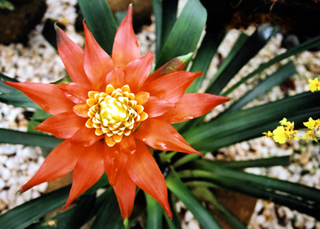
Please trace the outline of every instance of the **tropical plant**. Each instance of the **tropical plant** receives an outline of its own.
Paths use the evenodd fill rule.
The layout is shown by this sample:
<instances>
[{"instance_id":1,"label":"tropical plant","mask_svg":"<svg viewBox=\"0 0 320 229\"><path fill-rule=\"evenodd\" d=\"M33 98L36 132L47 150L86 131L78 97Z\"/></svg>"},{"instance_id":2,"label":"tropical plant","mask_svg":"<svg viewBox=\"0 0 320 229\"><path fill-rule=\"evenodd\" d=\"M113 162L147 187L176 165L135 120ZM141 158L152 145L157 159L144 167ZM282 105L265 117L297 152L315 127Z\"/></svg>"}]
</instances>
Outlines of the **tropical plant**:
<instances>
[{"instance_id":1,"label":"tropical plant","mask_svg":"<svg viewBox=\"0 0 320 229\"><path fill-rule=\"evenodd\" d=\"M181 223L174 203L178 198L192 213L203 228L222 228L217 220L201 202L204 202L215 207L223 218L234 228L246 228L246 226L218 201L211 190L216 189L224 189L263 199L270 200L314 217L319 220L320 200L320 190L299 184L244 172L243 169L251 167L268 167L278 165L289 166L289 156L243 161L226 162L203 159L197 154L184 154L159 148L153 151L153 155L163 174L168 188L168 199L172 214L171 219L155 199L142 191L138 188L136 192L136 200L129 220L124 222L126 227L132 225L139 216L147 216L147 228L181 228ZM307 92L251 108L240 109L246 104L294 74L296 71L293 62L288 62L233 104L228 109L209 121L204 123L204 116L173 125L193 148L205 154L239 142L262 136L262 132L276 128L283 117L295 122L297 128L303 127L302 123L310 117L317 120L320 116L320 104L319 93ZM188 93L196 93L201 86L210 64L227 31L207 31L198 50L197 46L206 23L207 12L198 0L189 0L178 17L175 17L177 10L177 1L153 0L153 4L156 26L156 70L176 57L186 63L190 72L203 71L203 76L197 78L187 90ZM105 173L99 181L81 195L75 206L51 218L43 220L42 217L67 202L70 187L64 187L21 205L0 216L0 224L4 228L44 228L52 226L59 228L79 228L94 217L91 228L123 228L124 224L116 196ZM263 48L278 29L270 25L263 25L251 35L241 34L228 55L206 88L206 93L227 96L243 83L269 67L291 56L320 44L320 37L316 37L289 50L265 63L226 90L226 86L240 69ZM115 34L118 26L105 0L96 0L92 1L78 0L79 4L89 29L100 46L111 56ZM21 132L5 129L0 129L0 142L6 143L32 145L53 148L63 141L55 137L32 132ZM4 84L1 80L0 85L0 101L17 106L37 108L33 119L44 123L50 116L21 92L7 85L15 85L15 83ZM2 81L16 81L1 74ZM192 60L184 55L197 51ZM104 192L100 195L96 195L97 190L103 188ZM71 82L69 78L54 83Z\"/></svg>"}]
</instances>

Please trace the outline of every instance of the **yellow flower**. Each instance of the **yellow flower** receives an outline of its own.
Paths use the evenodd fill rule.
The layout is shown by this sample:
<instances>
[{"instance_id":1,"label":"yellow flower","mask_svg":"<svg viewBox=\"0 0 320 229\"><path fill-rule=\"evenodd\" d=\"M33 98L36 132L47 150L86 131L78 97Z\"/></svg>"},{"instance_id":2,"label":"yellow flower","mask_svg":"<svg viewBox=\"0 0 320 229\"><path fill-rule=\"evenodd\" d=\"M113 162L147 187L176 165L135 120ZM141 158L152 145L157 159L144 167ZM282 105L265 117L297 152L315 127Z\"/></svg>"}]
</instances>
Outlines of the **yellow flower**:
<instances>
[{"instance_id":1,"label":"yellow flower","mask_svg":"<svg viewBox=\"0 0 320 229\"><path fill-rule=\"evenodd\" d=\"M275 142L282 143L280 144L285 143L286 139L291 140L291 138L296 139L294 140L299 140L299 138L295 136L298 132L297 130L294 130L294 122L290 122L285 118L284 118L279 122L281 125L282 126L278 126L273 132L270 131L262 133L266 135L265 138L269 137L273 137Z\"/></svg>"},{"instance_id":2,"label":"yellow flower","mask_svg":"<svg viewBox=\"0 0 320 229\"><path fill-rule=\"evenodd\" d=\"M273 135L271 131L266 132L262 133L266 135L265 138L269 138L274 136Z\"/></svg>"},{"instance_id":3,"label":"yellow flower","mask_svg":"<svg viewBox=\"0 0 320 229\"><path fill-rule=\"evenodd\" d=\"M314 141L318 142L317 139L317 134L315 134L314 130L309 130L304 134L305 135L301 138L307 141L308 143L308 140L316 140Z\"/></svg>"},{"instance_id":4,"label":"yellow flower","mask_svg":"<svg viewBox=\"0 0 320 229\"><path fill-rule=\"evenodd\" d=\"M285 143L286 139L286 132L283 126L279 126L273 131L273 135L274 141L283 144L281 143Z\"/></svg>"},{"instance_id":5,"label":"yellow flower","mask_svg":"<svg viewBox=\"0 0 320 229\"><path fill-rule=\"evenodd\" d=\"M309 122L303 122L303 123L307 128L312 130L315 126L315 120L314 120L310 117L308 121Z\"/></svg>"},{"instance_id":6,"label":"yellow flower","mask_svg":"<svg viewBox=\"0 0 320 229\"><path fill-rule=\"evenodd\" d=\"M312 91L310 92L320 91L320 81L319 83L318 78L316 78L313 80L309 79L308 82L311 84L307 87Z\"/></svg>"}]
</instances>

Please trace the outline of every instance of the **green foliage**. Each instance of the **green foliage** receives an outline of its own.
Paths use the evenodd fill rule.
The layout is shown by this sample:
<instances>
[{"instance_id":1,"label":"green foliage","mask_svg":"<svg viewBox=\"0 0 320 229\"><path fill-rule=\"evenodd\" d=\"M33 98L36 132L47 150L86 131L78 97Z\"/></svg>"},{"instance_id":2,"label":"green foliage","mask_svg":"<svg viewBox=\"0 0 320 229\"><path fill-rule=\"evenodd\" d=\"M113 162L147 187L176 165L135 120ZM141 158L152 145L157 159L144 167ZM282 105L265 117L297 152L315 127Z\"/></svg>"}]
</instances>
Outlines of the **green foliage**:
<instances>
[{"instance_id":1,"label":"green foliage","mask_svg":"<svg viewBox=\"0 0 320 229\"><path fill-rule=\"evenodd\" d=\"M48 223L53 221L56 228L79 228L94 217L91 228L123 228L134 223L139 216L147 216L146 224L148 228L180 228L181 224L175 203L178 198L193 214L203 228L222 228L218 222L201 201L216 208L219 214L234 228L246 228L214 195L210 189L226 189L255 197L274 201L276 204L284 205L319 219L320 190L302 185L247 173L240 170L250 167L288 166L290 162L289 156L243 161L228 162L200 160L198 155L184 155L173 152L163 152L160 156L160 165L169 168L166 180L169 191L169 201L173 215L172 220L167 216L158 202L148 195L136 202L130 219L123 222L121 216L117 199L112 188L108 183L108 179L106 174L93 186L83 194L74 207L46 220L42 219L44 215L65 203L69 191L69 187L49 193L15 208L0 216L0 225L4 228L49 228ZM261 136L262 132L275 128L283 117L295 122L298 128L311 116L315 119L320 117L320 104L319 93L304 93L289 97L270 103L242 110L244 105L276 86L297 72L292 62L288 62L237 101L226 111L207 123L203 123L203 117L176 126L191 146L205 153L246 140ZM177 0L152 0L156 26L156 69L175 57L195 53L192 61L188 61L190 71L195 72L201 71L205 73L189 87L187 92L196 92L202 84L214 56L227 31L207 31L204 38L200 40L207 18L207 12L198 0L189 0L177 18ZM207 93L227 95L249 79L271 66L284 59L320 44L320 36L303 43L263 64L236 83L229 89L225 88L243 66L259 52L278 29L266 24L250 36L242 33L210 82L206 89ZM78 0L80 7L85 18L85 22L102 48L111 55L116 29L124 14L118 13L115 20L106 0ZM0 143L35 145L52 149L63 141L52 136L32 132L31 128L27 133L0 128ZM0 101L15 106L37 108L31 120L35 123L43 121L51 116L45 112L22 93L6 85L1 81L17 81L0 74ZM57 84L70 82L70 78L64 78L53 83ZM101 195L96 198L96 191L101 188L105 189ZM136 195L142 194L141 189ZM196 49L198 42L200 47Z\"/></svg>"}]
</instances>

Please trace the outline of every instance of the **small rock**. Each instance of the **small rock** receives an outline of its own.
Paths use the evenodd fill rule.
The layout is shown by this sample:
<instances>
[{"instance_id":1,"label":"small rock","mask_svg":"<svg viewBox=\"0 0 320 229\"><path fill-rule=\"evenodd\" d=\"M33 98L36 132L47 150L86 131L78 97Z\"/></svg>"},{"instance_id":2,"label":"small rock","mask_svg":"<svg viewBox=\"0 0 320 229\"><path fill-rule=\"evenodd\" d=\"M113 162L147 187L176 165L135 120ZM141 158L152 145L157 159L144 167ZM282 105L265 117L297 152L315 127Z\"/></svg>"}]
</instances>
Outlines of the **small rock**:
<instances>
[{"instance_id":1,"label":"small rock","mask_svg":"<svg viewBox=\"0 0 320 229\"><path fill-rule=\"evenodd\" d=\"M193 214L189 211L187 211L184 218L186 222L188 222L192 220L193 218L194 220L194 218Z\"/></svg>"},{"instance_id":2,"label":"small rock","mask_svg":"<svg viewBox=\"0 0 320 229\"><path fill-rule=\"evenodd\" d=\"M3 179L0 179L0 190L2 190L6 185L6 184Z\"/></svg>"}]
</instances>

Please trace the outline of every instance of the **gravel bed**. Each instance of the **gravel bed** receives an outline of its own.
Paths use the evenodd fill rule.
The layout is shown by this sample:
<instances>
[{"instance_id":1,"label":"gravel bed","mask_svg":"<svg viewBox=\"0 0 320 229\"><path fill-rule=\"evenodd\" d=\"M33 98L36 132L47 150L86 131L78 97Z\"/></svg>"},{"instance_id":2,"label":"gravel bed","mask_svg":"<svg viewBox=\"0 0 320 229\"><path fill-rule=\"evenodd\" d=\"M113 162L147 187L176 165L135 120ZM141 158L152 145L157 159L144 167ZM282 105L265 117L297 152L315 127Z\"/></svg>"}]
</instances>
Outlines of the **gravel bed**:
<instances>
[{"instance_id":1,"label":"gravel bed","mask_svg":"<svg viewBox=\"0 0 320 229\"><path fill-rule=\"evenodd\" d=\"M75 9L76 0L47 0L48 9L42 21L30 35L29 45L25 47L21 44L12 44L8 46L0 45L0 67L2 73L22 81L28 81L48 83L66 76L67 74L60 58L54 50L41 34L45 18L57 19L66 25L66 32L71 39L81 46L85 45L83 35L75 32L74 24L76 16ZM215 159L220 160L236 160L251 159L279 155L292 155L292 163L287 169L279 166L266 169L256 168L247 169L247 172L266 175L303 184L320 189L320 149L318 145L301 141L290 141L286 144L279 145L272 140L262 137L220 149ZM0 214L24 202L37 197L46 191L48 184L44 183L21 195L17 196L15 194L19 187L27 181L36 171L44 160L39 147L33 147L18 145L0 144ZM288 59L268 69L243 85L230 95L234 102L259 82L273 72L280 66L292 59L296 65L298 73L293 78L296 88L285 92L278 87L273 88L266 96L262 96L246 105L246 107L254 106L306 91L308 91L307 80L311 78L318 77L320 69L320 52L313 53L305 52ZM253 229L268 228L315 228L320 229L320 223L309 217L284 207L278 206L271 202L259 200L257 204L249 226ZM242 69L227 87L229 87L262 63L285 51L280 45L283 38L281 34L277 34L269 42L263 50ZM26 132L28 123L25 115L33 109L19 108L4 104L0 104L0 128L9 128ZM154 24L145 27L137 36L143 55L150 51L155 52L155 42ZM239 31L231 30L218 50L222 58L226 57L236 39L239 35ZM183 223L183 228L197 229L201 228L190 212L186 210ZM208 115L207 119L212 118L232 104L230 102L226 105L220 106ZM212 62L208 75L214 75L220 60L216 56ZM178 209L185 209L182 203L178 201L177 205ZM249 28L246 33L252 33L255 28ZM181 1L179 5L180 10L185 1ZM210 153L206 157L214 158ZM204 84L208 83L209 79L205 79Z\"/></svg>"}]
</instances>

